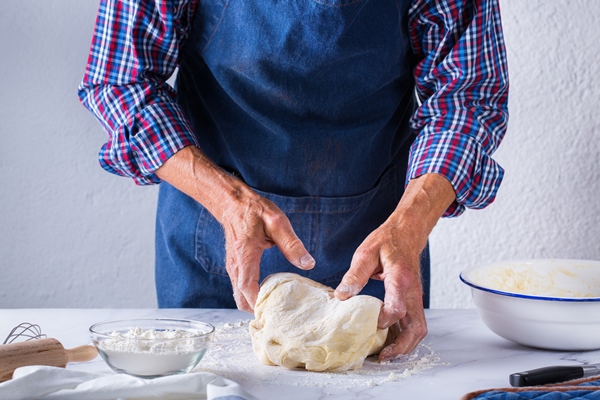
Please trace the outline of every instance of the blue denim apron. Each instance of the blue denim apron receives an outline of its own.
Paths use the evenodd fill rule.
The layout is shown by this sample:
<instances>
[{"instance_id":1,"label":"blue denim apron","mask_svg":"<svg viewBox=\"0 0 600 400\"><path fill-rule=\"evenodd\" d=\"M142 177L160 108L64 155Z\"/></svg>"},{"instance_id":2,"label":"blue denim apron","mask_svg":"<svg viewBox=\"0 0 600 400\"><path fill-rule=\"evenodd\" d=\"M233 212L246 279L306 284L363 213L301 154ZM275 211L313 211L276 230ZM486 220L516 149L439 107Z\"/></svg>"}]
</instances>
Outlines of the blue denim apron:
<instances>
[{"instance_id":1,"label":"blue denim apron","mask_svg":"<svg viewBox=\"0 0 600 400\"><path fill-rule=\"evenodd\" d=\"M414 139L408 128L408 121L414 109L411 54L407 31L408 0L202 0L199 4L185 45L180 54L180 65L176 83L179 102L191 121L202 149L215 163L243 180L257 192L277 204L288 217L296 233L316 261L316 268L304 272L291 265L276 248L266 250L261 261L261 279L274 272L292 271L333 287L337 286L349 266L354 251L369 234L384 222L395 208L402 194L410 145ZM156 239L156 283L159 307L235 307L231 285L225 269L224 238L222 228L206 209L168 184L162 182L159 196ZM422 256L422 272L425 292L424 301L428 306L429 259L427 249ZM384 299L383 282L370 280L362 292Z\"/></svg>"}]
</instances>

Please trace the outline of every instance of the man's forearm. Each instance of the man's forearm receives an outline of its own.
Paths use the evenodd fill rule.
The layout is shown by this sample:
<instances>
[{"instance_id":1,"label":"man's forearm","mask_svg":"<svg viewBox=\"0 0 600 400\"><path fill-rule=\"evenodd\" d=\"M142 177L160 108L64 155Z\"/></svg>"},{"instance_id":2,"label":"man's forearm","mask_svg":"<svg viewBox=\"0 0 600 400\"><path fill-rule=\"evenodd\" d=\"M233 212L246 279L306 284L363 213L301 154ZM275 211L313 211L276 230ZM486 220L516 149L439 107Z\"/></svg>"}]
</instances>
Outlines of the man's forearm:
<instances>
[{"instance_id":1,"label":"man's forearm","mask_svg":"<svg viewBox=\"0 0 600 400\"><path fill-rule=\"evenodd\" d=\"M455 200L456 196L453 188L451 184L444 176L432 173L423 175L411 180L407 186L404 194L397 207L389 219L390 222L397 223L399 229L408 229L413 233L414 245L419 247L419 251L425 247L427 239L429 235L441 217L448 208Z\"/></svg>"},{"instance_id":2,"label":"man's forearm","mask_svg":"<svg viewBox=\"0 0 600 400\"><path fill-rule=\"evenodd\" d=\"M194 199L204 206L222 224L225 211L232 203L239 202L245 195L254 196L254 192L240 180L229 174L215 164L204 155L201 150L193 146L188 146L178 152L163 164L156 172L159 178L167 182Z\"/></svg>"}]
</instances>

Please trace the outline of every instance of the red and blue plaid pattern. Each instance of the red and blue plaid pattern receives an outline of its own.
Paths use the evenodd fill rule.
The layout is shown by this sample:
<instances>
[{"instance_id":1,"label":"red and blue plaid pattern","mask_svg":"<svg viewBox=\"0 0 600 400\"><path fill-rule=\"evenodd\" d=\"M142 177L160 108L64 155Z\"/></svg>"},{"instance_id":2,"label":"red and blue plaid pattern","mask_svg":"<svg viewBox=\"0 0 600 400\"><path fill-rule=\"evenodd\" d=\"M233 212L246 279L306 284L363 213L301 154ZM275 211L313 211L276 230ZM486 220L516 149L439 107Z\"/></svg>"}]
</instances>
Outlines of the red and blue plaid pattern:
<instances>
[{"instance_id":1,"label":"red and blue plaid pattern","mask_svg":"<svg viewBox=\"0 0 600 400\"><path fill-rule=\"evenodd\" d=\"M483 208L494 200L504 172L491 157L505 133L507 121L508 80L498 0L414 0L409 12L409 31L411 43L417 62L414 72L418 97L422 103L411 121L411 128L419 134L411 150L407 181L426 173L443 174L453 184L458 201L446 212L446 216L459 215L465 207ZM86 71L79 89L80 100L100 121L110 136L99 155L102 167L115 174L132 177L136 183L142 185L161 182L154 172L171 156L186 146L198 145L189 122L175 100L174 90L165 82L177 67L179 50L183 44L198 0L101 0Z\"/></svg>"},{"instance_id":2,"label":"red and blue plaid pattern","mask_svg":"<svg viewBox=\"0 0 600 400\"><path fill-rule=\"evenodd\" d=\"M464 0L460 1L422 0L414 3L409 12L409 29L412 47L419 61L414 71L418 96L422 104L411 120L411 128L419 134L412 147L407 181L426 173L438 173L444 175L452 184L456 192L457 200L444 216L455 216L461 214L465 208L483 208L493 201L503 176L503 169L489 156L496 150L504 135L507 123L508 78L499 7L496 0Z\"/></svg>"},{"instance_id":3,"label":"red and blue plaid pattern","mask_svg":"<svg viewBox=\"0 0 600 400\"><path fill-rule=\"evenodd\" d=\"M178 62L178 51L183 42L194 11L195 1L173 1L101 0L86 71L79 89L80 100L101 122L109 135L108 142L103 146L99 156L102 167L115 174L132 177L136 183L141 185L161 182L154 172L171 156L184 147L197 144L189 122L175 100L175 92L165 81L173 74Z\"/></svg>"}]
</instances>

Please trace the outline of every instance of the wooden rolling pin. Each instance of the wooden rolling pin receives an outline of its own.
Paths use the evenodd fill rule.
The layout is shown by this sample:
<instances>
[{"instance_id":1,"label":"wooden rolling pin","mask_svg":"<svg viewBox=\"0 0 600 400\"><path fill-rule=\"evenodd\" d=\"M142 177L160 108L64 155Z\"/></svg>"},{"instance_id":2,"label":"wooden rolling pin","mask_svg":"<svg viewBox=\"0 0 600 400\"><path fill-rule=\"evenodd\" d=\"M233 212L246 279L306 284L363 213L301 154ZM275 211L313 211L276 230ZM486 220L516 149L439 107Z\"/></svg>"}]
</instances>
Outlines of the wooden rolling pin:
<instances>
[{"instance_id":1,"label":"wooden rolling pin","mask_svg":"<svg viewBox=\"0 0 600 400\"><path fill-rule=\"evenodd\" d=\"M15 369L23 366L38 365L55 366L64 368L69 362L82 362L89 361L95 358L98 354L96 347L89 345L78 346L72 349L65 349L58 340L51 338L32 340L22 342L0 345L0 382L11 379Z\"/></svg>"}]
</instances>

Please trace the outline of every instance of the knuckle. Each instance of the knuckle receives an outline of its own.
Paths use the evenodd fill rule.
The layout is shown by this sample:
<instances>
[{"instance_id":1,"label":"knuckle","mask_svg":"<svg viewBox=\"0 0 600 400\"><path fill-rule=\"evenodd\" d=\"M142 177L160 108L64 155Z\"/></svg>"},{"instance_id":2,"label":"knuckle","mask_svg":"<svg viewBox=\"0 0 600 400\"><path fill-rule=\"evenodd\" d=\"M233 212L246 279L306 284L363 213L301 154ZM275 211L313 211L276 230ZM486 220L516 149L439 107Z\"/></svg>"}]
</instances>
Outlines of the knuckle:
<instances>
[{"instance_id":1,"label":"knuckle","mask_svg":"<svg viewBox=\"0 0 600 400\"><path fill-rule=\"evenodd\" d=\"M390 320L393 321L398 321L403 319L406 317L407 313L405 308L396 306L392 306L390 314L391 316Z\"/></svg>"},{"instance_id":2,"label":"knuckle","mask_svg":"<svg viewBox=\"0 0 600 400\"><path fill-rule=\"evenodd\" d=\"M246 290L249 285L248 284L247 280L243 277L239 277L237 278L242 278L237 280L237 287L240 293L245 293Z\"/></svg>"},{"instance_id":3,"label":"knuckle","mask_svg":"<svg viewBox=\"0 0 600 400\"><path fill-rule=\"evenodd\" d=\"M302 250L303 246L303 245L299 238L297 238L294 234L294 236L290 238L286 241L284 245L288 250L293 252L297 250Z\"/></svg>"},{"instance_id":4,"label":"knuckle","mask_svg":"<svg viewBox=\"0 0 600 400\"><path fill-rule=\"evenodd\" d=\"M270 211L263 213L263 220L265 221L265 225L271 230L279 230L285 226L285 222L287 219L284 214L278 212Z\"/></svg>"},{"instance_id":5,"label":"knuckle","mask_svg":"<svg viewBox=\"0 0 600 400\"><path fill-rule=\"evenodd\" d=\"M370 260L372 252L368 247L359 247L355 252L353 256L352 263L358 265L362 265L366 264Z\"/></svg>"},{"instance_id":6,"label":"knuckle","mask_svg":"<svg viewBox=\"0 0 600 400\"><path fill-rule=\"evenodd\" d=\"M426 326L421 324L414 328L413 333L416 339L421 340L427 335L428 331L427 327Z\"/></svg>"},{"instance_id":7,"label":"knuckle","mask_svg":"<svg viewBox=\"0 0 600 400\"><path fill-rule=\"evenodd\" d=\"M279 238L278 245L285 253L294 255L304 251L303 250L304 246L298 237L294 234L288 235Z\"/></svg>"},{"instance_id":8,"label":"knuckle","mask_svg":"<svg viewBox=\"0 0 600 400\"><path fill-rule=\"evenodd\" d=\"M407 312L407 307L406 300L404 297L402 292L395 292L393 296L389 300L389 304L391 312L394 316L402 315L402 317L406 316Z\"/></svg>"}]
</instances>

